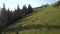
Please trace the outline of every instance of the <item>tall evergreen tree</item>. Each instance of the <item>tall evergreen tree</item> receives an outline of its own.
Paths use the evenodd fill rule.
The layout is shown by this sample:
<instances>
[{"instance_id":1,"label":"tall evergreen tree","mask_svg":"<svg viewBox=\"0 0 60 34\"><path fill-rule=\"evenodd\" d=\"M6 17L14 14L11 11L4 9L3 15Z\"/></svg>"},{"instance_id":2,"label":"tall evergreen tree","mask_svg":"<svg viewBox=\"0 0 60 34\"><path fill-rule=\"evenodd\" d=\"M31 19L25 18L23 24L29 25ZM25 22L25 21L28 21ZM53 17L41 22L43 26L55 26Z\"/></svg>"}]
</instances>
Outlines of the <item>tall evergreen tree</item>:
<instances>
[{"instance_id":1,"label":"tall evergreen tree","mask_svg":"<svg viewBox=\"0 0 60 34\"><path fill-rule=\"evenodd\" d=\"M3 7L1 11L1 25L4 26L6 25L7 21L6 20L7 16L6 15L6 11L5 4L3 4Z\"/></svg>"},{"instance_id":2,"label":"tall evergreen tree","mask_svg":"<svg viewBox=\"0 0 60 34\"><path fill-rule=\"evenodd\" d=\"M26 5L24 5L22 11L22 16L24 17L27 13L27 9Z\"/></svg>"},{"instance_id":3,"label":"tall evergreen tree","mask_svg":"<svg viewBox=\"0 0 60 34\"><path fill-rule=\"evenodd\" d=\"M0 34L2 34L2 32L4 29L7 21L6 18L7 18L6 15L6 11L5 4L3 4L3 7L1 11L0 20Z\"/></svg>"},{"instance_id":4,"label":"tall evergreen tree","mask_svg":"<svg viewBox=\"0 0 60 34\"><path fill-rule=\"evenodd\" d=\"M17 14L17 19L20 19L21 17L21 9L19 8L19 4L18 4L17 8L17 12L18 16Z\"/></svg>"},{"instance_id":5,"label":"tall evergreen tree","mask_svg":"<svg viewBox=\"0 0 60 34\"><path fill-rule=\"evenodd\" d=\"M20 10L19 6L18 4L17 9L15 9L15 11L13 13L13 21L19 20L21 17L21 8Z\"/></svg>"},{"instance_id":6,"label":"tall evergreen tree","mask_svg":"<svg viewBox=\"0 0 60 34\"><path fill-rule=\"evenodd\" d=\"M10 25L12 20L12 15L10 10L8 9L10 8L8 8L6 16L7 16L6 20L7 18L7 22L6 26Z\"/></svg>"},{"instance_id":7,"label":"tall evergreen tree","mask_svg":"<svg viewBox=\"0 0 60 34\"><path fill-rule=\"evenodd\" d=\"M28 13L27 11L28 14L33 12L33 10L30 4L28 6Z\"/></svg>"},{"instance_id":8,"label":"tall evergreen tree","mask_svg":"<svg viewBox=\"0 0 60 34\"><path fill-rule=\"evenodd\" d=\"M15 9L12 15L12 18L13 22L16 21L17 16L17 12L16 9Z\"/></svg>"}]
</instances>

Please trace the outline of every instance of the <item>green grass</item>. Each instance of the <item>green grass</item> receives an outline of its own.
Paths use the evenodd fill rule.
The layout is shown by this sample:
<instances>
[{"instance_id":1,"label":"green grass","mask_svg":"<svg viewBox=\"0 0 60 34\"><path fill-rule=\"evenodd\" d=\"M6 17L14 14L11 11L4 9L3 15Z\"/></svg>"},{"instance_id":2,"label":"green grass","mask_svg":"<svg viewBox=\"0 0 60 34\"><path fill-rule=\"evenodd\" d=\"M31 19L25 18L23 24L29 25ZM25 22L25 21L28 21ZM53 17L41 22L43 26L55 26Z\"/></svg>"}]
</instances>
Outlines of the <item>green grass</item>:
<instances>
[{"instance_id":1,"label":"green grass","mask_svg":"<svg viewBox=\"0 0 60 34\"><path fill-rule=\"evenodd\" d=\"M23 21L16 23L18 24L15 24L16 27L20 25L25 26L35 24L35 25L39 24L43 24L43 26L46 22L48 25L60 25L60 9L59 8L55 8L55 7L50 6L45 8L39 9L38 8L38 12L34 13L34 14L27 17L23 19L21 20Z\"/></svg>"},{"instance_id":2,"label":"green grass","mask_svg":"<svg viewBox=\"0 0 60 34\"><path fill-rule=\"evenodd\" d=\"M48 8L44 8L40 11L39 9L39 12L34 14L34 15L28 17L24 19L22 19L24 20L20 23L25 26L25 25L34 24L45 24L46 23L50 25L60 25L60 9L52 7L46 7Z\"/></svg>"},{"instance_id":3,"label":"green grass","mask_svg":"<svg viewBox=\"0 0 60 34\"><path fill-rule=\"evenodd\" d=\"M22 26L33 25L34 23L35 25L42 24L43 25L47 23L48 25L60 25L60 8L57 8L52 6L49 6L44 8L35 9L37 12L34 13L29 16L21 20L21 23L19 19L15 24L12 24L9 28L16 28L16 27L19 27L21 24ZM60 34L60 29L51 29L51 30L47 30L43 28L43 29L30 29L30 30L19 31L19 34ZM9 32L6 33L9 34ZM12 32L14 34L14 32ZM19 21L19 22L18 22ZM16 32L15 33L16 33Z\"/></svg>"},{"instance_id":4,"label":"green grass","mask_svg":"<svg viewBox=\"0 0 60 34\"><path fill-rule=\"evenodd\" d=\"M38 29L29 29L31 30L27 30L19 32L19 34L60 34L60 30L58 29L59 30L52 29L52 30L40 29L42 30Z\"/></svg>"},{"instance_id":5,"label":"green grass","mask_svg":"<svg viewBox=\"0 0 60 34\"><path fill-rule=\"evenodd\" d=\"M53 29L49 30L42 28L44 29L33 29L21 31L19 31L19 34L60 34L60 29ZM5 34L16 34L16 32L8 32Z\"/></svg>"}]
</instances>

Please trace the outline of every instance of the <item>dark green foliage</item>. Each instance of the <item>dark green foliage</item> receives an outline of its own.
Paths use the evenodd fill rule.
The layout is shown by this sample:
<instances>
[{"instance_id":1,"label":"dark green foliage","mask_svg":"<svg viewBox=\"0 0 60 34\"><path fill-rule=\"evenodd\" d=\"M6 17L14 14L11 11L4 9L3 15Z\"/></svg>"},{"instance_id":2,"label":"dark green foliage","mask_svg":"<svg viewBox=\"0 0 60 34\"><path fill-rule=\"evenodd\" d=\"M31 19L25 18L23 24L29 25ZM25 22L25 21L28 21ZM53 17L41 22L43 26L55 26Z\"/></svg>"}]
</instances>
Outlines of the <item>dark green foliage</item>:
<instances>
[{"instance_id":1,"label":"dark green foliage","mask_svg":"<svg viewBox=\"0 0 60 34\"><path fill-rule=\"evenodd\" d=\"M46 7L50 5L47 4L43 6L45 6Z\"/></svg>"},{"instance_id":2,"label":"dark green foliage","mask_svg":"<svg viewBox=\"0 0 60 34\"><path fill-rule=\"evenodd\" d=\"M59 1L53 6L55 7L59 7L60 5L60 1Z\"/></svg>"},{"instance_id":3,"label":"dark green foliage","mask_svg":"<svg viewBox=\"0 0 60 34\"><path fill-rule=\"evenodd\" d=\"M7 19L6 17L7 21L7 22L6 26L10 25L12 21L12 14L10 10L8 8L6 15Z\"/></svg>"},{"instance_id":4,"label":"dark green foliage","mask_svg":"<svg viewBox=\"0 0 60 34\"><path fill-rule=\"evenodd\" d=\"M22 11L22 17L24 17L27 13L27 9L26 5L24 5Z\"/></svg>"},{"instance_id":5,"label":"dark green foliage","mask_svg":"<svg viewBox=\"0 0 60 34\"><path fill-rule=\"evenodd\" d=\"M0 29L0 33L3 31L5 31L3 30L12 24L16 21L23 18L28 14L33 12L33 10L31 6L29 5L28 9L25 4L23 7L23 9L20 9L19 6L20 5L18 5L16 10L12 11L8 10L10 9L6 10L5 5L4 3L3 6L3 7L1 11L0 20L0 27L1 25ZM20 27L20 31L22 28L23 27ZM18 34L18 33L17 32L17 34Z\"/></svg>"},{"instance_id":6,"label":"dark green foliage","mask_svg":"<svg viewBox=\"0 0 60 34\"><path fill-rule=\"evenodd\" d=\"M20 10L19 6L18 4L16 12L17 16L16 14L17 17L15 18L20 19L21 17L21 8Z\"/></svg>"},{"instance_id":7,"label":"dark green foliage","mask_svg":"<svg viewBox=\"0 0 60 34\"><path fill-rule=\"evenodd\" d=\"M33 10L30 4L28 6L28 13L27 11L28 14L33 12Z\"/></svg>"},{"instance_id":8,"label":"dark green foliage","mask_svg":"<svg viewBox=\"0 0 60 34\"><path fill-rule=\"evenodd\" d=\"M5 4L3 4L3 7L1 11L1 26L4 27L7 22L7 20L6 22L7 16L5 15L7 15L5 7Z\"/></svg>"},{"instance_id":9,"label":"dark green foliage","mask_svg":"<svg viewBox=\"0 0 60 34\"><path fill-rule=\"evenodd\" d=\"M58 1L57 6L60 6L60 1Z\"/></svg>"},{"instance_id":10,"label":"dark green foliage","mask_svg":"<svg viewBox=\"0 0 60 34\"><path fill-rule=\"evenodd\" d=\"M20 10L19 6L18 4L17 9L16 8L12 14L12 18L13 22L21 18L21 8Z\"/></svg>"},{"instance_id":11,"label":"dark green foliage","mask_svg":"<svg viewBox=\"0 0 60 34\"><path fill-rule=\"evenodd\" d=\"M49 4L45 4L47 5L43 5L39 8L44 8L49 6Z\"/></svg>"},{"instance_id":12,"label":"dark green foliage","mask_svg":"<svg viewBox=\"0 0 60 34\"><path fill-rule=\"evenodd\" d=\"M7 19L6 14L5 4L3 4L3 7L1 11L0 22L0 34L2 34L3 26L4 28L7 23Z\"/></svg>"}]
</instances>

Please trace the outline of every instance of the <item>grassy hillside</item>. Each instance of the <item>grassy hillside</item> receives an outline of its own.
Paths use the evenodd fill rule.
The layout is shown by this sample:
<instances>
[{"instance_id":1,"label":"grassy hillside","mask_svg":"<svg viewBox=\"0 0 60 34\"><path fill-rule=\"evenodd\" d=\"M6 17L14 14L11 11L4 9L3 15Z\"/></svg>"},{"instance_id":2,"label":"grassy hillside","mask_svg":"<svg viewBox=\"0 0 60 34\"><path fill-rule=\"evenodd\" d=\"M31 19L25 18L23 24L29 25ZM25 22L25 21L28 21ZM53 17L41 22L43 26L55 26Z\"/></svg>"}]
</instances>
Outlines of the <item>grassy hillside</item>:
<instances>
[{"instance_id":1,"label":"grassy hillside","mask_svg":"<svg viewBox=\"0 0 60 34\"><path fill-rule=\"evenodd\" d=\"M47 23L49 25L60 25L60 8L58 8L51 6L49 6L41 9L39 8L36 13L33 14L21 20L21 22L17 22L17 24L13 24L13 25L18 26L20 25L25 26L35 24L35 25L39 24L43 24L43 25Z\"/></svg>"},{"instance_id":2,"label":"grassy hillside","mask_svg":"<svg viewBox=\"0 0 60 34\"><path fill-rule=\"evenodd\" d=\"M39 8L34 10L36 12L31 14L31 15L21 20L18 20L15 24L13 24L9 28L16 28L16 27L19 27L21 24L22 26L33 25L35 24L35 25L42 24L42 25L48 24L48 25L60 25L60 8L54 7L52 5L44 8ZM19 31L19 34L60 34L60 29L51 29L51 30L47 30L48 29L42 28L42 29L29 29L29 30L23 30L23 31ZM13 33L14 34L15 33L16 34L16 32L7 32L7 34L9 33ZM36 10L36 11L35 10Z\"/></svg>"},{"instance_id":3,"label":"grassy hillside","mask_svg":"<svg viewBox=\"0 0 60 34\"><path fill-rule=\"evenodd\" d=\"M40 10L39 8L38 12L33 15L28 17L24 19L23 20L21 23L22 25L27 26L25 25L36 24L45 24L46 23L50 25L60 25L60 15L59 17L60 13L60 9L49 6L49 7L44 8Z\"/></svg>"},{"instance_id":4,"label":"grassy hillside","mask_svg":"<svg viewBox=\"0 0 60 34\"><path fill-rule=\"evenodd\" d=\"M19 31L19 34L60 34L60 29L56 29L58 30L54 29L50 30L42 29L31 29L29 30ZM9 32L5 34L10 34L8 33L12 34L16 34L16 32Z\"/></svg>"}]
</instances>

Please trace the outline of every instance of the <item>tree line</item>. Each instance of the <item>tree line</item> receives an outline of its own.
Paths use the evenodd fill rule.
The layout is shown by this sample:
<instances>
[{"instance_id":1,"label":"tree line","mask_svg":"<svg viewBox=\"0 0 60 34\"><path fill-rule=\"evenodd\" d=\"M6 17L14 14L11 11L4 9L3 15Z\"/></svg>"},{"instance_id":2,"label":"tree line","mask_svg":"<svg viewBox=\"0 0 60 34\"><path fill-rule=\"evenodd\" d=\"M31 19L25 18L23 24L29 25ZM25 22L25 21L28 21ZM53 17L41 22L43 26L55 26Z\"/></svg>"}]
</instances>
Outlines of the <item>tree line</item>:
<instances>
[{"instance_id":1,"label":"tree line","mask_svg":"<svg viewBox=\"0 0 60 34\"><path fill-rule=\"evenodd\" d=\"M56 8L60 7L60 0L53 6L56 7L58 7Z\"/></svg>"},{"instance_id":2,"label":"tree line","mask_svg":"<svg viewBox=\"0 0 60 34\"><path fill-rule=\"evenodd\" d=\"M19 4L17 7L18 8L13 11L10 11L9 7L7 11L4 3L3 6L3 7L1 11L0 18L0 30L1 30L6 27L7 27L12 24L16 21L25 17L27 17L25 16L33 12L33 10L30 4L28 5L28 9L25 4L22 9L19 8Z\"/></svg>"}]
</instances>

